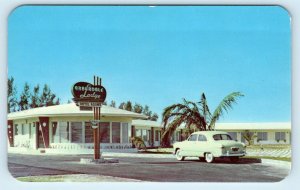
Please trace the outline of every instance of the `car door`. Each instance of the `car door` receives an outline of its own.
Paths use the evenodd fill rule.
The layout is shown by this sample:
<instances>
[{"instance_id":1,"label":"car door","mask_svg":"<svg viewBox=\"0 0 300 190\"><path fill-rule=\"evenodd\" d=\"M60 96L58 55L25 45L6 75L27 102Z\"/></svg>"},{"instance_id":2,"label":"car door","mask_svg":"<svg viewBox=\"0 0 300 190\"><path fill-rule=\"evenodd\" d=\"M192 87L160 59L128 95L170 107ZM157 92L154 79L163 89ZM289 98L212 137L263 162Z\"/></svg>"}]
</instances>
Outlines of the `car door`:
<instances>
[{"instance_id":1,"label":"car door","mask_svg":"<svg viewBox=\"0 0 300 190\"><path fill-rule=\"evenodd\" d=\"M203 156L204 154L205 151L206 153L207 149L207 139L205 135L199 134L196 142L195 147L196 156Z\"/></svg>"},{"instance_id":2,"label":"car door","mask_svg":"<svg viewBox=\"0 0 300 190\"><path fill-rule=\"evenodd\" d=\"M197 136L199 135L195 134L192 134L188 139L186 143L186 147L185 148L187 152L187 154L186 152L187 156L194 156L198 153L196 153L196 148Z\"/></svg>"}]
</instances>

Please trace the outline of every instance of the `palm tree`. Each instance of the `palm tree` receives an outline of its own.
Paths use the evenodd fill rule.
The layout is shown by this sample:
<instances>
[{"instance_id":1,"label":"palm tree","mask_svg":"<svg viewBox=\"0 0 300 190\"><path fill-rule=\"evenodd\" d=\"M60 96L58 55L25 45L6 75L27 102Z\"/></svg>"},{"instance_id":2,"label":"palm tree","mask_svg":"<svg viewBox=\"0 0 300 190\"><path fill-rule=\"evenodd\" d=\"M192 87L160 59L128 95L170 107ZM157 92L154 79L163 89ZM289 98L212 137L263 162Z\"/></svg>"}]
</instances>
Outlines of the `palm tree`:
<instances>
[{"instance_id":1,"label":"palm tree","mask_svg":"<svg viewBox=\"0 0 300 190\"><path fill-rule=\"evenodd\" d=\"M169 140L171 136L174 132L180 125L184 124L189 131L191 127L196 128L203 131L208 130L214 130L215 124L222 115L230 109L231 109L233 104L237 101L238 98L244 96L241 92L233 92L226 96L219 104L212 114L209 109L205 94L202 93L200 102L187 101L186 99L183 99L183 103L174 104L165 108L163 114L162 113L164 130L162 136L162 146L169 146L170 142Z\"/></svg>"},{"instance_id":2,"label":"palm tree","mask_svg":"<svg viewBox=\"0 0 300 190\"><path fill-rule=\"evenodd\" d=\"M249 146L253 144L255 138L257 138L257 134L256 136L253 132L248 131L250 130L244 130L246 131L242 133L242 137L247 141L247 145L249 145Z\"/></svg>"}]
</instances>

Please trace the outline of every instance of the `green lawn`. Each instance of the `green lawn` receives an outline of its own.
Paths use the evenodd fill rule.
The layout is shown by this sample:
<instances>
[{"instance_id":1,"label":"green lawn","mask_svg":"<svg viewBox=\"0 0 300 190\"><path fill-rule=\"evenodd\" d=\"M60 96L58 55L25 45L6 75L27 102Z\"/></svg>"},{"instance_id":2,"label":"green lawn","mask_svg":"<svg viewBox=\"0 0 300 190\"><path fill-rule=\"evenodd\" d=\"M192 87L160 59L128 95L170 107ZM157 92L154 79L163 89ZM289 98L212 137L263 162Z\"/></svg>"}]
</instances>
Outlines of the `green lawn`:
<instances>
[{"instance_id":1,"label":"green lawn","mask_svg":"<svg viewBox=\"0 0 300 190\"><path fill-rule=\"evenodd\" d=\"M242 158L248 158L263 159L268 159L275 160L284 161L291 162L291 158L285 157L277 157L263 156L246 156Z\"/></svg>"},{"instance_id":2,"label":"green lawn","mask_svg":"<svg viewBox=\"0 0 300 190\"><path fill-rule=\"evenodd\" d=\"M269 149L278 149L276 150L281 149L279 150L286 149L291 149L291 145L253 145L245 147L248 149L262 149L260 148Z\"/></svg>"},{"instance_id":3,"label":"green lawn","mask_svg":"<svg viewBox=\"0 0 300 190\"><path fill-rule=\"evenodd\" d=\"M21 177L17 178L17 180L24 182L64 182L66 181L65 178L59 175L55 176L37 176Z\"/></svg>"},{"instance_id":4,"label":"green lawn","mask_svg":"<svg viewBox=\"0 0 300 190\"><path fill-rule=\"evenodd\" d=\"M129 179L116 177L108 176L95 175L79 174L72 174L68 175L62 175L34 176L23 177L19 177L16 179L22 182L136 182L140 180Z\"/></svg>"}]
</instances>

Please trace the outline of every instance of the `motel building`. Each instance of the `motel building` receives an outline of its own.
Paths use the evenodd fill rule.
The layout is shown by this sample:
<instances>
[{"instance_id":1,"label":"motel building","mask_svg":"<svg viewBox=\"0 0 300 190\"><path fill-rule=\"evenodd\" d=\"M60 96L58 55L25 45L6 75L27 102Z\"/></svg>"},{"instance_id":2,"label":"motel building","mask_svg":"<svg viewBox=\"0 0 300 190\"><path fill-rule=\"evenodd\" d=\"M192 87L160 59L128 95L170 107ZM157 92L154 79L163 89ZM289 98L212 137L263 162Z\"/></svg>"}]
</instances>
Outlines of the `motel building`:
<instances>
[{"instance_id":1,"label":"motel building","mask_svg":"<svg viewBox=\"0 0 300 190\"><path fill-rule=\"evenodd\" d=\"M90 121L93 120L93 111L88 111L80 110L78 106L74 103L66 104L37 108L28 110L10 113L8 115L7 129L8 131L8 148L9 152L18 152L23 151L70 154L92 154L94 149L93 132L92 126ZM144 115L124 110L103 105L101 109L100 130L99 134L101 151L107 152L111 151L116 152L137 152L130 141L131 137L136 136L141 137L144 141L147 147L155 147L160 146L160 142L162 126L160 122L145 120L147 117ZM238 141L245 142L242 134L248 129L251 133L257 136L254 140L254 144L291 144L291 123L219 123L215 125L217 130L229 132L233 139ZM183 125L171 137L171 142L181 141L187 138Z\"/></svg>"},{"instance_id":2,"label":"motel building","mask_svg":"<svg viewBox=\"0 0 300 190\"><path fill-rule=\"evenodd\" d=\"M244 134L248 132L252 136L254 137L252 143L255 145L287 145L291 144L291 122L263 122L261 123L216 123L215 130L218 131L224 131L229 133L229 134L234 140L245 143L247 146L247 142L244 137ZM171 142L173 142L185 140L187 137L184 132L184 126L180 126L176 131L171 138Z\"/></svg>"},{"instance_id":3,"label":"motel building","mask_svg":"<svg viewBox=\"0 0 300 190\"><path fill-rule=\"evenodd\" d=\"M93 153L94 143L92 126L90 121L93 120L93 111L88 111L80 110L78 106L74 103L58 105L53 106L36 108L28 110L10 113L8 115L8 143L10 152L29 151L40 151L50 153ZM133 147L130 141L131 137L136 135L142 137L147 146L157 146L161 143L159 142L161 127L156 122L140 119L147 119L145 115L103 105L101 109L100 130L99 134L100 140L100 147L101 151L119 151L124 152L137 151Z\"/></svg>"}]
</instances>

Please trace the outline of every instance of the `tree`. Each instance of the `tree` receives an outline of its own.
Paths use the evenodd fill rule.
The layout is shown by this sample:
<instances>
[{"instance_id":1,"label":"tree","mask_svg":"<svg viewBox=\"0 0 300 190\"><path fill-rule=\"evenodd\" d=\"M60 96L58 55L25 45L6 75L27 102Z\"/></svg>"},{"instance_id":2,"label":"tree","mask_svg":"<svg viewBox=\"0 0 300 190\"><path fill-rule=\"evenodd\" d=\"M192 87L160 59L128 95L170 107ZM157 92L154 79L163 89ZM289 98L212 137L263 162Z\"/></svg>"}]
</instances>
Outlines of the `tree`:
<instances>
[{"instance_id":1,"label":"tree","mask_svg":"<svg viewBox=\"0 0 300 190\"><path fill-rule=\"evenodd\" d=\"M243 138L246 140L248 145L252 145L254 142L254 138L255 138L258 136L253 134L255 133L248 131L250 130L245 130L242 134Z\"/></svg>"},{"instance_id":2,"label":"tree","mask_svg":"<svg viewBox=\"0 0 300 190\"><path fill-rule=\"evenodd\" d=\"M110 104L110 106L115 108L116 107L116 103L113 99Z\"/></svg>"},{"instance_id":3,"label":"tree","mask_svg":"<svg viewBox=\"0 0 300 190\"><path fill-rule=\"evenodd\" d=\"M39 84L35 86L33 90L33 94L31 94L30 99L31 97L30 108L35 108L40 106L38 105L41 105L40 95L39 92L39 88L40 90Z\"/></svg>"},{"instance_id":4,"label":"tree","mask_svg":"<svg viewBox=\"0 0 300 190\"><path fill-rule=\"evenodd\" d=\"M45 84L43 88L43 89L40 99L40 105L37 107L41 107L46 106L50 92L50 90L48 86L48 85Z\"/></svg>"},{"instance_id":5,"label":"tree","mask_svg":"<svg viewBox=\"0 0 300 190\"><path fill-rule=\"evenodd\" d=\"M60 98L57 98L56 102L55 100L55 105L59 105L60 103Z\"/></svg>"},{"instance_id":6,"label":"tree","mask_svg":"<svg viewBox=\"0 0 300 190\"><path fill-rule=\"evenodd\" d=\"M153 113L150 118L150 120L155 121L159 120L158 119L158 114L154 113Z\"/></svg>"},{"instance_id":7,"label":"tree","mask_svg":"<svg viewBox=\"0 0 300 190\"><path fill-rule=\"evenodd\" d=\"M136 102L133 108L133 112L138 113L142 113L143 112L143 108L142 105L141 105L137 103Z\"/></svg>"},{"instance_id":8,"label":"tree","mask_svg":"<svg viewBox=\"0 0 300 190\"><path fill-rule=\"evenodd\" d=\"M47 84L45 84L43 88L43 91L40 98L40 103L39 107L48 106L56 105L59 104L59 99L55 100L56 96L56 95L51 92L51 90Z\"/></svg>"},{"instance_id":9,"label":"tree","mask_svg":"<svg viewBox=\"0 0 300 190\"><path fill-rule=\"evenodd\" d=\"M20 96L20 100L18 104L19 105L19 109L20 111L29 109L30 107L29 101L30 99L30 88L27 82L26 82L24 86L23 92L22 92Z\"/></svg>"},{"instance_id":10,"label":"tree","mask_svg":"<svg viewBox=\"0 0 300 190\"><path fill-rule=\"evenodd\" d=\"M198 102L187 101L186 99L183 99L183 103L174 104L169 106L165 108L162 115L163 119L162 146L170 146L170 137L174 132L180 125L184 124L189 131L191 127L201 130L214 130L215 124L218 120L224 113L224 111L228 112L229 109L231 109L233 104L236 103L237 99L245 95L239 92L233 92L226 96L219 104L212 114L211 113L204 93L202 93L200 101Z\"/></svg>"},{"instance_id":11,"label":"tree","mask_svg":"<svg viewBox=\"0 0 300 190\"><path fill-rule=\"evenodd\" d=\"M132 111L132 105L131 101L127 101L125 105L125 110L130 111Z\"/></svg>"},{"instance_id":12,"label":"tree","mask_svg":"<svg viewBox=\"0 0 300 190\"><path fill-rule=\"evenodd\" d=\"M152 114L152 110L151 112L150 109L148 105L145 105L144 109L143 110L143 114L147 116L149 117L147 118L150 118Z\"/></svg>"},{"instance_id":13,"label":"tree","mask_svg":"<svg viewBox=\"0 0 300 190\"><path fill-rule=\"evenodd\" d=\"M14 84L14 78L12 77L8 79L8 92L7 97L8 95L7 100L7 113L15 112L17 108L18 103L16 95L17 93L16 86Z\"/></svg>"},{"instance_id":14,"label":"tree","mask_svg":"<svg viewBox=\"0 0 300 190\"><path fill-rule=\"evenodd\" d=\"M121 104L120 102L119 109L125 109L126 102L125 104L125 102L122 102Z\"/></svg>"},{"instance_id":15,"label":"tree","mask_svg":"<svg viewBox=\"0 0 300 190\"><path fill-rule=\"evenodd\" d=\"M105 101L101 104L103 105L107 105L107 101Z\"/></svg>"}]
</instances>

